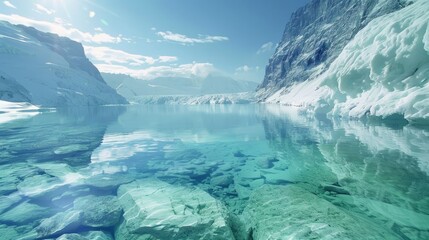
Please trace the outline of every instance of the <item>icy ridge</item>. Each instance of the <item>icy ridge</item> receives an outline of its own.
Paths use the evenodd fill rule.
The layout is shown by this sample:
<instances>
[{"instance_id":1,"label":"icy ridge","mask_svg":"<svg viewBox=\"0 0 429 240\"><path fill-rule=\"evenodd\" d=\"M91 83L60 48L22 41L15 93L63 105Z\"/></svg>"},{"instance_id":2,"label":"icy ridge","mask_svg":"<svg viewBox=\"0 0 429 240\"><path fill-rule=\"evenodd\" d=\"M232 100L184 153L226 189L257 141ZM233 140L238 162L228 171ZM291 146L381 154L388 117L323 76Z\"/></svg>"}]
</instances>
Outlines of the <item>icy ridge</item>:
<instances>
[{"instance_id":1,"label":"icy ridge","mask_svg":"<svg viewBox=\"0 0 429 240\"><path fill-rule=\"evenodd\" d=\"M48 107L68 106L72 105L77 106L114 104L123 104L128 102L114 90L105 83L97 69L86 57L81 44L59 36L47 33L43 33L33 28L12 25L6 22L0 22L0 100L16 102L28 102L32 104Z\"/></svg>"}]
</instances>

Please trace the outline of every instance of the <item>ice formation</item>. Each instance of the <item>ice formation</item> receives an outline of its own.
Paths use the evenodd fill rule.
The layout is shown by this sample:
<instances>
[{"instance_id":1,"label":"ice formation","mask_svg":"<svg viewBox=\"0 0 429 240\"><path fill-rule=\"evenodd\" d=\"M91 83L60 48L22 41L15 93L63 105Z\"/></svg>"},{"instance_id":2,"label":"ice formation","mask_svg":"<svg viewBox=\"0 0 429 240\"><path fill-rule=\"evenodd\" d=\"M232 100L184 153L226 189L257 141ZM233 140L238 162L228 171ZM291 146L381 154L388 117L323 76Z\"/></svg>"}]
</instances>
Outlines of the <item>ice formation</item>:
<instances>
[{"instance_id":1,"label":"ice formation","mask_svg":"<svg viewBox=\"0 0 429 240\"><path fill-rule=\"evenodd\" d=\"M429 119L429 34L428 19L429 1L418 1L402 9L373 20L354 37L345 47L326 72L312 80L298 83L278 91L265 101L303 107L310 111L350 117L362 117L367 115L385 118L394 115L402 115L407 120L417 123L427 123Z\"/></svg>"}]
</instances>

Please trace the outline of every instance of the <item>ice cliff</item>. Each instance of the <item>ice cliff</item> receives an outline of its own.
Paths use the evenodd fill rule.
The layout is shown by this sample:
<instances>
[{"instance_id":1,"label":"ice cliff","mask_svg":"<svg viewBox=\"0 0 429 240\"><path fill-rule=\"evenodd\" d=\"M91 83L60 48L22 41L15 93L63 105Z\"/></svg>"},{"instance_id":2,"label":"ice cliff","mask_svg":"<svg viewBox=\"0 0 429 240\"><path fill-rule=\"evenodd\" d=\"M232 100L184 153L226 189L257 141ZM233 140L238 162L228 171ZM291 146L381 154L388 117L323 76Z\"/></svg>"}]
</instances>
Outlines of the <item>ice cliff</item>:
<instances>
[{"instance_id":1,"label":"ice cliff","mask_svg":"<svg viewBox=\"0 0 429 240\"><path fill-rule=\"evenodd\" d=\"M15 102L28 102L36 105L49 106L68 106L72 105L79 106L111 104L119 104L126 103L125 99L105 83L98 70L86 57L82 45L67 38L48 33L44 33L32 28L12 25L6 22L0 22L0 100Z\"/></svg>"},{"instance_id":2,"label":"ice cliff","mask_svg":"<svg viewBox=\"0 0 429 240\"><path fill-rule=\"evenodd\" d=\"M266 77L259 90L260 99L267 102L303 107L306 111L326 113L350 117L361 117L366 115L384 117L399 115L410 121L426 123L429 119L429 86L428 82L429 64L429 34L427 13L429 9L429 2L423 0L411 2L394 0L366 1L362 0L344 1L315 0L295 13L286 28L283 38L266 70Z\"/></svg>"}]
</instances>

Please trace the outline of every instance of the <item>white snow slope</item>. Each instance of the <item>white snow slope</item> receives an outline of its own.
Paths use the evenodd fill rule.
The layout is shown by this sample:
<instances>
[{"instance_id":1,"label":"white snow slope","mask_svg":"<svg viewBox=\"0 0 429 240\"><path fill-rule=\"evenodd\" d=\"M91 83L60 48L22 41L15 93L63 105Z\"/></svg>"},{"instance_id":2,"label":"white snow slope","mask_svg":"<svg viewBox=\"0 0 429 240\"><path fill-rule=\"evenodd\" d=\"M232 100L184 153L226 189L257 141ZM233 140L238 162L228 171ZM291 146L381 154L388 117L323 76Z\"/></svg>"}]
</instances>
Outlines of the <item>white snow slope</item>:
<instances>
[{"instance_id":1,"label":"white snow slope","mask_svg":"<svg viewBox=\"0 0 429 240\"><path fill-rule=\"evenodd\" d=\"M13 102L27 102L37 105L53 107L64 106L79 106L127 103L125 99L119 95L105 83L98 71L86 57L81 44L56 35L40 32L32 28L12 25L6 22L0 21L0 99Z\"/></svg>"},{"instance_id":2,"label":"white snow slope","mask_svg":"<svg viewBox=\"0 0 429 240\"><path fill-rule=\"evenodd\" d=\"M287 105L303 107L306 111L325 113L336 115L359 118L367 115L371 116L386 117L399 114L411 122L418 123L429 123L429 0L420 0L400 10L373 20L350 41L325 73L313 79L280 90L265 101L269 103L279 103Z\"/></svg>"}]
</instances>

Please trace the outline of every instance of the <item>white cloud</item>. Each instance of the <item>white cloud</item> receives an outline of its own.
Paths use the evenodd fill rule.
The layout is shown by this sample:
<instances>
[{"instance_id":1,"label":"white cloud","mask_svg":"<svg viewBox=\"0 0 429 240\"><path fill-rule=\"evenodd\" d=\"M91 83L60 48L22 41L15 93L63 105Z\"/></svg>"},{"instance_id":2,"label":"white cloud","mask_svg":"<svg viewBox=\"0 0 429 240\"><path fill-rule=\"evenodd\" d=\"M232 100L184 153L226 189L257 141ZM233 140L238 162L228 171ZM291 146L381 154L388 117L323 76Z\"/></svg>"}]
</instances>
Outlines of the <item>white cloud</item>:
<instances>
[{"instance_id":1,"label":"white cloud","mask_svg":"<svg viewBox=\"0 0 429 240\"><path fill-rule=\"evenodd\" d=\"M90 11L89 14L90 19L91 18L95 17L96 13L94 11Z\"/></svg>"},{"instance_id":2,"label":"white cloud","mask_svg":"<svg viewBox=\"0 0 429 240\"><path fill-rule=\"evenodd\" d=\"M156 27L152 27L151 29L152 31L156 31L158 29Z\"/></svg>"},{"instance_id":3,"label":"white cloud","mask_svg":"<svg viewBox=\"0 0 429 240\"><path fill-rule=\"evenodd\" d=\"M107 47L102 47L84 46L86 55L91 59L97 62L101 62L107 64L121 64L133 66L140 66L144 64L148 64L151 65L157 63L163 63L177 61L177 57L171 56L161 56L158 58L136 54L132 54L121 50L114 49Z\"/></svg>"},{"instance_id":4,"label":"white cloud","mask_svg":"<svg viewBox=\"0 0 429 240\"><path fill-rule=\"evenodd\" d=\"M252 69L247 65L243 65L245 66L241 66L236 69L236 72L248 72Z\"/></svg>"},{"instance_id":5,"label":"white cloud","mask_svg":"<svg viewBox=\"0 0 429 240\"><path fill-rule=\"evenodd\" d=\"M149 80L161 77L207 77L211 73L215 71L214 66L210 63L199 63L193 62L193 63L174 66L154 66L144 69L132 69L121 65L101 64L95 64L96 66L101 72L119 74L124 74L129 75L136 78L144 80Z\"/></svg>"},{"instance_id":6,"label":"white cloud","mask_svg":"<svg viewBox=\"0 0 429 240\"><path fill-rule=\"evenodd\" d=\"M49 32L57 34L61 36L67 37L79 42L94 43L100 44L101 43L117 43L122 41L122 36L113 36L106 33L98 33L94 34L86 32L81 31L75 28L67 26L57 22L51 22L35 20L31 19L21 16L13 14L9 15L0 14L0 20L8 21L13 24L20 24L34 27L41 31Z\"/></svg>"},{"instance_id":7,"label":"white cloud","mask_svg":"<svg viewBox=\"0 0 429 240\"><path fill-rule=\"evenodd\" d=\"M12 3L8 1L5 1L3 2L5 6L16 9L16 6L12 4Z\"/></svg>"},{"instance_id":8,"label":"white cloud","mask_svg":"<svg viewBox=\"0 0 429 240\"><path fill-rule=\"evenodd\" d=\"M170 62L174 62L178 60L178 58L174 56L160 56L159 58L159 62L163 63Z\"/></svg>"},{"instance_id":9,"label":"white cloud","mask_svg":"<svg viewBox=\"0 0 429 240\"><path fill-rule=\"evenodd\" d=\"M40 4L35 4L36 8L36 10L42 13L44 13L50 15L56 12L53 10L48 9L42 5Z\"/></svg>"},{"instance_id":10,"label":"white cloud","mask_svg":"<svg viewBox=\"0 0 429 240\"><path fill-rule=\"evenodd\" d=\"M275 44L272 42L269 42L265 43L261 46L257 52L257 54L261 54L270 52L275 48Z\"/></svg>"},{"instance_id":11,"label":"white cloud","mask_svg":"<svg viewBox=\"0 0 429 240\"><path fill-rule=\"evenodd\" d=\"M103 29L99 27L95 28L94 29L94 30L99 32L103 32Z\"/></svg>"},{"instance_id":12,"label":"white cloud","mask_svg":"<svg viewBox=\"0 0 429 240\"><path fill-rule=\"evenodd\" d=\"M257 82L259 83L264 76L264 72L259 70L261 69L259 66L251 67L247 65L243 65L235 69L234 76L235 79L240 80L250 81Z\"/></svg>"},{"instance_id":13,"label":"white cloud","mask_svg":"<svg viewBox=\"0 0 429 240\"><path fill-rule=\"evenodd\" d=\"M158 32L157 34L163 38L164 40L176 42L183 44L205 43L210 43L229 40L229 38L228 37L220 36L211 36L199 35L198 38L194 38L186 36L186 35L175 33L169 32L171 31L168 31L164 32Z\"/></svg>"}]
</instances>

